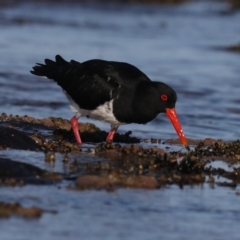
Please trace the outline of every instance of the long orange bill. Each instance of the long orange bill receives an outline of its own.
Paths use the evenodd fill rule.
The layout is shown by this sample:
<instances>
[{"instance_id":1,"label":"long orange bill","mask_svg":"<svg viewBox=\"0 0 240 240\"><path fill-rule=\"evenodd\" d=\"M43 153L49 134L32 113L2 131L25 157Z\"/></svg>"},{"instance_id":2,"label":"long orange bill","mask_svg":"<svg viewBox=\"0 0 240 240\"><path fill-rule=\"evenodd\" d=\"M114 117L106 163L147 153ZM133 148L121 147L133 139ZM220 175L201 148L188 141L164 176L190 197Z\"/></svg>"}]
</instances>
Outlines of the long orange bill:
<instances>
[{"instance_id":1,"label":"long orange bill","mask_svg":"<svg viewBox=\"0 0 240 240\"><path fill-rule=\"evenodd\" d=\"M185 148L189 150L189 145L188 147L187 139L186 139L180 123L178 119L177 114L175 108L166 108L166 114L172 123L182 143L185 147Z\"/></svg>"}]
</instances>

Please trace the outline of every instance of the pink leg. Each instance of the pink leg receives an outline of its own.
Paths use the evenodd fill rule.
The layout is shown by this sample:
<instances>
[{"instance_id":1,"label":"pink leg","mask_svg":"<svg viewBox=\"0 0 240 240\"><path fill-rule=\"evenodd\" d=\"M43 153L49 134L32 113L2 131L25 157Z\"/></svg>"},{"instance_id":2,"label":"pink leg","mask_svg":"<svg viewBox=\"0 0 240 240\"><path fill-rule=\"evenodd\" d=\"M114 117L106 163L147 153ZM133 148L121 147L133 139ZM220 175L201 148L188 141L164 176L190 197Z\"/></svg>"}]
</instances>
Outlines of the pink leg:
<instances>
[{"instance_id":1,"label":"pink leg","mask_svg":"<svg viewBox=\"0 0 240 240\"><path fill-rule=\"evenodd\" d=\"M106 142L112 142L115 134L118 128L119 127L115 127L113 128L112 128L108 135L106 139Z\"/></svg>"},{"instance_id":2,"label":"pink leg","mask_svg":"<svg viewBox=\"0 0 240 240\"><path fill-rule=\"evenodd\" d=\"M81 145L82 143L79 132L78 127L78 118L75 116L73 116L70 121L71 125L72 128L74 133L75 137L76 140L78 145Z\"/></svg>"}]
</instances>

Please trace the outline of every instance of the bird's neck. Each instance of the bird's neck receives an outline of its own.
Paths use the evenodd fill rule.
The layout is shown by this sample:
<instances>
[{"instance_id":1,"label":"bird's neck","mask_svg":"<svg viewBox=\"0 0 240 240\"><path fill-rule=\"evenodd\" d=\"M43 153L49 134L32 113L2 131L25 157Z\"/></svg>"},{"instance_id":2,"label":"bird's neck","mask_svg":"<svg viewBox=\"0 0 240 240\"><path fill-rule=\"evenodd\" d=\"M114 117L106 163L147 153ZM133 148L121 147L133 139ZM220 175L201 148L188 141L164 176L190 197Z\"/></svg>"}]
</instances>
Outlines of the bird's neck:
<instances>
[{"instance_id":1,"label":"bird's neck","mask_svg":"<svg viewBox=\"0 0 240 240\"><path fill-rule=\"evenodd\" d=\"M118 95L122 97L114 99L115 110L114 115L115 113L116 118L122 122L129 123L137 123L144 124L152 120L157 116L159 112L157 108L156 102L153 89L153 86L147 82L144 82L137 85L134 92L129 89L123 89Z\"/></svg>"}]
</instances>

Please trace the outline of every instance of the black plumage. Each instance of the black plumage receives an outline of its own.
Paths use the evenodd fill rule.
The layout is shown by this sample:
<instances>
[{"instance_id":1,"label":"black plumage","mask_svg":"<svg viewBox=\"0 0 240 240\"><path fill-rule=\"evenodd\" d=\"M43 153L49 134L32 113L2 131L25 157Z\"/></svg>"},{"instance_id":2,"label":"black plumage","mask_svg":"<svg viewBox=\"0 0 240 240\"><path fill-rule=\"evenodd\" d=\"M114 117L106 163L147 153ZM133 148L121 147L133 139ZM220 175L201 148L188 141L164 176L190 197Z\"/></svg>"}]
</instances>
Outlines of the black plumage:
<instances>
[{"instance_id":1,"label":"black plumage","mask_svg":"<svg viewBox=\"0 0 240 240\"><path fill-rule=\"evenodd\" d=\"M134 66L124 62L108 61L96 59L87 61L81 63L74 60L67 62L61 56L57 55L55 61L45 59L45 64L37 64L30 73L39 76L44 76L55 81L74 102L79 108L79 113L77 118L87 113L91 116L91 113L103 105L112 102L112 110L110 105L106 111L112 111L114 120L108 118L104 119L104 116L99 116L95 112L91 117L98 119L105 121L110 123L114 131L113 136L120 124L137 123L144 124L154 119L160 112L166 112L166 109L174 109L177 98L175 91L170 87L164 83L151 81L144 73Z\"/></svg>"}]
</instances>

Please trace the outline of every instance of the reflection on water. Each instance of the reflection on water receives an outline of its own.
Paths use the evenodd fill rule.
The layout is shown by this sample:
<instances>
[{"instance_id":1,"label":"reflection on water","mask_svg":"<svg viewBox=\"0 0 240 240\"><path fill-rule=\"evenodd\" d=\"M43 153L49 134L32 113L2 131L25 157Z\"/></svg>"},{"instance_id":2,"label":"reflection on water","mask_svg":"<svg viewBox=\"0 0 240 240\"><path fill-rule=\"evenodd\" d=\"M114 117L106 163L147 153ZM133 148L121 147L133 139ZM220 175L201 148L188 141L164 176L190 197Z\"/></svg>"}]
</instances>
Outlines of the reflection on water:
<instances>
[{"instance_id":1,"label":"reflection on water","mask_svg":"<svg viewBox=\"0 0 240 240\"><path fill-rule=\"evenodd\" d=\"M195 239L225 239L225 235L230 239L239 239L239 224L240 216L239 203L236 199L235 192L230 189L226 195L226 188L220 188L216 191L207 186L203 187L187 187L181 190L177 187L171 186L171 188L152 191L140 190L119 190L115 192L97 191L88 191L72 192L63 188L58 188L54 186L50 186L47 192L45 187L39 187L37 192L33 186L27 186L21 189L16 189L10 191L6 188L1 188L1 192L0 201L3 194L5 199L19 201L25 206L36 205L46 209L58 211L56 215L46 213L39 220L31 221L14 218L7 220L0 220L1 237L4 239L64 239L86 238L91 239L138 239L142 240L149 239L188 239L191 235ZM209 195L211 195L211 201L209 201Z\"/></svg>"}]
</instances>

